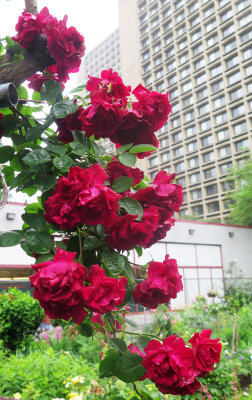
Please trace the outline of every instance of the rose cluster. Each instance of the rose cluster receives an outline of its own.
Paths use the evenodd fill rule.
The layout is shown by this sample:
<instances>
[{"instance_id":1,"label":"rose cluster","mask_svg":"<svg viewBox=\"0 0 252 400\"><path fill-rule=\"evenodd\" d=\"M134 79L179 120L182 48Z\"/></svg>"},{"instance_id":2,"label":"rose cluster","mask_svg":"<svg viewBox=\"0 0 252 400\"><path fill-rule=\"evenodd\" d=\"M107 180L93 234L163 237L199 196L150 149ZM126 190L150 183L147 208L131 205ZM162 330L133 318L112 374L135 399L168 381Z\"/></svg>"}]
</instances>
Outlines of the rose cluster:
<instances>
[{"instance_id":1,"label":"rose cluster","mask_svg":"<svg viewBox=\"0 0 252 400\"><path fill-rule=\"evenodd\" d=\"M195 333L189 342L193 347L187 347L183 339L172 335L164 339L162 343L157 340L151 340L144 350L145 354L134 345L129 346L130 351L139 355L143 358L142 364L146 370L146 373L142 379L148 378L153 381L158 389L164 394L181 395L192 394L200 387L200 383L196 377L204 376L214 368L214 364L219 362L221 350L221 344L218 339L210 339L211 330L204 330L200 333Z\"/></svg>"},{"instance_id":2,"label":"rose cluster","mask_svg":"<svg viewBox=\"0 0 252 400\"><path fill-rule=\"evenodd\" d=\"M36 74L31 77L29 87L33 88L36 90L40 89L44 79L47 75L51 73L51 78L65 83L69 78L67 73L78 72L81 61L81 59L84 55L85 50L84 37L73 27L66 28L67 16L64 17L62 21L59 21L50 14L48 8L45 7L35 16L24 11L18 20L16 27L17 34L12 39L20 44L21 47L25 48L29 48L36 35L45 35L47 40L47 46L51 56L55 62L53 65L53 69L46 70L44 76Z\"/></svg>"},{"instance_id":3,"label":"rose cluster","mask_svg":"<svg viewBox=\"0 0 252 400\"><path fill-rule=\"evenodd\" d=\"M31 285L34 289L34 298L39 300L41 306L49 317L54 319L58 318L68 320L71 318L78 324L82 323L87 315L87 310L97 313L102 314L112 311L123 302L126 292L127 278L123 277L120 279L113 278L106 276L105 271L98 265L92 265L90 271L85 267L79 263L74 261L76 254L57 248L53 261L48 261L31 266L37 272L30 277Z\"/></svg>"}]
</instances>

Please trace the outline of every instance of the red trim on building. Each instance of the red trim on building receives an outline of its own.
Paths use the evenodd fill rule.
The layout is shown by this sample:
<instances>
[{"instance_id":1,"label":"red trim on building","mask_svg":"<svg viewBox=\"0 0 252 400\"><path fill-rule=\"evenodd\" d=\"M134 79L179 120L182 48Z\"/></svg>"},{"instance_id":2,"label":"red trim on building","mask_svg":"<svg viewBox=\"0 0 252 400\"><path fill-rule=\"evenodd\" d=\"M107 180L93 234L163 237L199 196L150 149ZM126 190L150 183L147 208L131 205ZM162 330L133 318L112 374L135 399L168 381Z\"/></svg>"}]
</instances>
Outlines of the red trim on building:
<instances>
[{"instance_id":1,"label":"red trim on building","mask_svg":"<svg viewBox=\"0 0 252 400\"><path fill-rule=\"evenodd\" d=\"M20 269L27 268L31 269L31 265L16 265L12 264L8 265L0 264L0 269L3 268L16 268Z\"/></svg>"},{"instance_id":2,"label":"red trim on building","mask_svg":"<svg viewBox=\"0 0 252 400\"><path fill-rule=\"evenodd\" d=\"M221 226L232 227L239 228L252 229L252 227L248 226L234 225L228 224L218 223L203 221L189 220L177 219L177 222L193 223L197 224L214 225Z\"/></svg>"},{"instance_id":3,"label":"red trim on building","mask_svg":"<svg viewBox=\"0 0 252 400\"><path fill-rule=\"evenodd\" d=\"M28 204L29 203L25 203L13 202L9 201L11 202L8 201L7 204L21 206L27 206Z\"/></svg>"}]
</instances>

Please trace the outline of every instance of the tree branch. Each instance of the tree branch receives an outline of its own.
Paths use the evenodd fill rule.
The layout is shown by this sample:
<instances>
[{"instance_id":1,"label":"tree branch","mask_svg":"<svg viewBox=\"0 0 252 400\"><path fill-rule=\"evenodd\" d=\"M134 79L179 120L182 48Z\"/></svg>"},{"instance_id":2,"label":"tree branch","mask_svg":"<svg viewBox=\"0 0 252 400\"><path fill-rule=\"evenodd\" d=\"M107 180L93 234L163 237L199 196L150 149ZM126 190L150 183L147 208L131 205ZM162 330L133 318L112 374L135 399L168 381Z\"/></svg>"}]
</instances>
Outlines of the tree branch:
<instances>
[{"instance_id":1,"label":"tree branch","mask_svg":"<svg viewBox=\"0 0 252 400\"><path fill-rule=\"evenodd\" d=\"M25 0L25 8L26 12L30 13L31 14L36 15L38 12L37 4L37 0Z\"/></svg>"}]
</instances>

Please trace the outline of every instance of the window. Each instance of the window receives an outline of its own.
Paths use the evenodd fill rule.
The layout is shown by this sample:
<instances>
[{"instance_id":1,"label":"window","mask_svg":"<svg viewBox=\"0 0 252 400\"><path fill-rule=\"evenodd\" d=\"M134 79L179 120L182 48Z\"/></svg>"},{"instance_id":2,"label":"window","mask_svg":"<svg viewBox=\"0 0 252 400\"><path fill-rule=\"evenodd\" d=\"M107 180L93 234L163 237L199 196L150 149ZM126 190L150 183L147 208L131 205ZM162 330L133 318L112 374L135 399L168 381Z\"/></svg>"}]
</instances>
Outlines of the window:
<instances>
[{"instance_id":1,"label":"window","mask_svg":"<svg viewBox=\"0 0 252 400\"><path fill-rule=\"evenodd\" d=\"M162 134L168 131L168 125L166 121L163 126L160 130L161 135Z\"/></svg>"},{"instance_id":2,"label":"window","mask_svg":"<svg viewBox=\"0 0 252 400\"><path fill-rule=\"evenodd\" d=\"M199 215L203 214L203 206L201 205L197 206L192 207L192 211L193 215Z\"/></svg>"},{"instance_id":3,"label":"window","mask_svg":"<svg viewBox=\"0 0 252 400\"><path fill-rule=\"evenodd\" d=\"M141 42L142 48L147 47L145 46L149 45L149 38L148 37Z\"/></svg>"},{"instance_id":4,"label":"window","mask_svg":"<svg viewBox=\"0 0 252 400\"><path fill-rule=\"evenodd\" d=\"M218 75L222 73L222 67L220 63L219 65L215 66L215 67L210 69L210 74L212 78L216 77L216 75Z\"/></svg>"},{"instance_id":5,"label":"window","mask_svg":"<svg viewBox=\"0 0 252 400\"><path fill-rule=\"evenodd\" d=\"M205 29L207 33L211 31L212 29L216 28L216 20L214 19L212 20L207 24L205 25Z\"/></svg>"},{"instance_id":6,"label":"window","mask_svg":"<svg viewBox=\"0 0 252 400\"><path fill-rule=\"evenodd\" d=\"M204 171L205 178L208 179L216 176L216 168L214 167L212 168L210 168Z\"/></svg>"},{"instance_id":7,"label":"window","mask_svg":"<svg viewBox=\"0 0 252 400\"><path fill-rule=\"evenodd\" d=\"M188 160L188 164L190 168L194 168L194 167L198 166L199 162L199 157L197 156L195 157L194 157Z\"/></svg>"},{"instance_id":8,"label":"window","mask_svg":"<svg viewBox=\"0 0 252 400\"><path fill-rule=\"evenodd\" d=\"M183 134L182 136L182 132L178 132L172 135L173 141L173 143L177 142L182 140Z\"/></svg>"},{"instance_id":9,"label":"window","mask_svg":"<svg viewBox=\"0 0 252 400\"><path fill-rule=\"evenodd\" d=\"M228 84L230 85L236 83L236 82L241 81L241 74L239 70L238 72L237 72L233 74L228 76Z\"/></svg>"},{"instance_id":10,"label":"window","mask_svg":"<svg viewBox=\"0 0 252 400\"><path fill-rule=\"evenodd\" d=\"M183 146L179 147L178 147L174 149L173 148L174 156L174 157L178 157L184 154L184 150Z\"/></svg>"},{"instance_id":11,"label":"window","mask_svg":"<svg viewBox=\"0 0 252 400\"><path fill-rule=\"evenodd\" d=\"M213 137L212 135L208 135L201 139L202 145L204 147L212 144L213 142Z\"/></svg>"},{"instance_id":12,"label":"window","mask_svg":"<svg viewBox=\"0 0 252 400\"><path fill-rule=\"evenodd\" d=\"M152 9L151 7L150 13L152 17L158 10L158 5L154 6Z\"/></svg>"},{"instance_id":13,"label":"window","mask_svg":"<svg viewBox=\"0 0 252 400\"><path fill-rule=\"evenodd\" d=\"M148 25L147 25L140 30L141 34L141 36L144 36L148 31Z\"/></svg>"},{"instance_id":14,"label":"window","mask_svg":"<svg viewBox=\"0 0 252 400\"><path fill-rule=\"evenodd\" d=\"M148 17L147 13L143 14L140 18L140 24L142 24L147 21Z\"/></svg>"},{"instance_id":15,"label":"window","mask_svg":"<svg viewBox=\"0 0 252 400\"><path fill-rule=\"evenodd\" d=\"M182 40L178 45L178 49L181 50L187 47L188 45L188 44L187 40Z\"/></svg>"},{"instance_id":16,"label":"window","mask_svg":"<svg viewBox=\"0 0 252 400\"><path fill-rule=\"evenodd\" d=\"M156 89L158 92L162 92L165 88L165 86L164 82L161 82L156 85Z\"/></svg>"},{"instance_id":17,"label":"window","mask_svg":"<svg viewBox=\"0 0 252 400\"><path fill-rule=\"evenodd\" d=\"M173 128L179 127L181 125L181 121L180 118L177 118L172 120L172 124Z\"/></svg>"},{"instance_id":18,"label":"window","mask_svg":"<svg viewBox=\"0 0 252 400\"><path fill-rule=\"evenodd\" d=\"M198 8L198 2L195 2L189 6L188 9L188 10L190 14L197 10Z\"/></svg>"},{"instance_id":19,"label":"window","mask_svg":"<svg viewBox=\"0 0 252 400\"><path fill-rule=\"evenodd\" d=\"M146 10L146 3L142 3L139 7L139 11L142 12L145 8Z\"/></svg>"},{"instance_id":20,"label":"window","mask_svg":"<svg viewBox=\"0 0 252 400\"><path fill-rule=\"evenodd\" d=\"M224 129L222 130L217 132L217 140L220 141L224 140L228 138L229 138L229 133L228 129Z\"/></svg>"},{"instance_id":21,"label":"window","mask_svg":"<svg viewBox=\"0 0 252 400\"><path fill-rule=\"evenodd\" d=\"M156 174L157 176L158 171L153 171L152 173L151 171L150 177L151 181L154 181Z\"/></svg>"},{"instance_id":22,"label":"window","mask_svg":"<svg viewBox=\"0 0 252 400\"><path fill-rule=\"evenodd\" d=\"M247 85L247 89L248 93L252 93L252 83L248 83Z\"/></svg>"},{"instance_id":23,"label":"window","mask_svg":"<svg viewBox=\"0 0 252 400\"><path fill-rule=\"evenodd\" d=\"M190 176L190 183L192 184L198 182L200 182L201 178L200 180L200 174L199 172L191 175Z\"/></svg>"},{"instance_id":24,"label":"window","mask_svg":"<svg viewBox=\"0 0 252 400\"><path fill-rule=\"evenodd\" d=\"M189 137L190 137L196 134L196 126L194 125L192 126L191 126L187 128L186 129L186 136Z\"/></svg>"},{"instance_id":25,"label":"window","mask_svg":"<svg viewBox=\"0 0 252 400\"><path fill-rule=\"evenodd\" d=\"M163 148L170 146L169 145L169 138L167 137L162 139L161 139L160 143L160 147Z\"/></svg>"},{"instance_id":26,"label":"window","mask_svg":"<svg viewBox=\"0 0 252 400\"><path fill-rule=\"evenodd\" d=\"M224 157L230 155L231 153L231 147L232 146L229 145L219 148L219 155L220 157Z\"/></svg>"},{"instance_id":27,"label":"window","mask_svg":"<svg viewBox=\"0 0 252 400\"><path fill-rule=\"evenodd\" d=\"M170 99L173 99L177 97L178 95L178 89L173 89L175 90L170 91Z\"/></svg>"},{"instance_id":28,"label":"window","mask_svg":"<svg viewBox=\"0 0 252 400\"><path fill-rule=\"evenodd\" d=\"M191 36L191 38L192 42L193 42L199 39L200 37L201 39L202 34L201 29L198 29L198 30L194 32Z\"/></svg>"},{"instance_id":29,"label":"window","mask_svg":"<svg viewBox=\"0 0 252 400\"><path fill-rule=\"evenodd\" d=\"M162 163L163 162L171 161L170 160L170 152L165 152L167 153L163 153L161 156Z\"/></svg>"},{"instance_id":30,"label":"window","mask_svg":"<svg viewBox=\"0 0 252 400\"><path fill-rule=\"evenodd\" d=\"M226 182L222 182L222 190L224 191L233 190L235 187L234 182L230 181L224 181Z\"/></svg>"},{"instance_id":31,"label":"window","mask_svg":"<svg viewBox=\"0 0 252 400\"><path fill-rule=\"evenodd\" d=\"M219 6L222 7L228 3L230 1L228 0L219 0Z\"/></svg>"},{"instance_id":32,"label":"window","mask_svg":"<svg viewBox=\"0 0 252 400\"><path fill-rule=\"evenodd\" d=\"M166 22L163 26L164 33L165 32L166 32L170 30L172 26L172 21L168 21L170 22ZM170 9L169 9L164 13L163 14L163 18L166 18L168 15L167 11L169 10L170 12ZM167 13L167 15L164 14Z\"/></svg>"},{"instance_id":33,"label":"window","mask_svg":"<svg viewBox=\"0 0 252 400\"><path fill-rule=\"evenodd\" d=\"M200 58L202 59L198 59L195 63L194 61L194 69L197 70L205 66L205 63L204 58Z\"/></svg>"},{"instance_id":34,"label":"window","mask_svg":"<svg viewBox=\"0 0 252 400\"><path fill-rule=\"evenodd\" d=\"M183 4L183 1L181 0L179 1L174 4L175 6L175 10L179 9Z\"/></svg>"},{"instance_id":35,"label":"window","mask_svg":"<svg viewBox=\"0 0 252 400\"><path fill-rule=\"evenodd\" d=\"M207 130L211 128L211 120L209 119L206 120L201 122L200 125L200 130L203 131Z\"/></svg>"},{"instance_id":36,"label":"window","mask_svg":"<svg viewBox=\"0 0 252 400\"><path fill-rule=\"evenodd\" d=\"M218 193L218 189L217 184L213 184L206 187L206 192L207 196L216 194Z\"/></svg>"},{"instance_id":37,"label":"window","mask_svg":"<svg viewBox=\"0 0 252 400\"><path fill-rule=\"evenodd\" d=\"M181 104L177 103L173 105L172 108L173 113L175 113L180 110L180 105Z\"/></svg>"},{"instance_id":38,"label":"window","mask_svg":"<svg viewBox=\"0 0 252 400\"><path fill-rule=\"evenodd\" d=\"M159 23L159 18L157 17L151 21L151 26L152 28L156 27Z\"/></svg>"},{"instance_id":39,"label":"window","mask_svg":"<svg viewBox=\"0 0 252 400\"><path fill-rule=\"evenodd\" d=\"M204 10L204 17L206 18L210 16L210 15L214 13L214 6L212 6Z\"/></svg>"},{"instance_id":40,"label":"window","mask_svg":"<svg viewBox=\"0 0 252 400\"><path fill-rule=\"evenodd\" d=\"M244 121L240 123L233 126L234 133L235 135L239 135L239 134L247 132L247 123Z\"/></svg>"},{"instance_id":41,"label":"window","mask_svg":"<svg viewBox=\"0 0 252 400\"><path fill-rule=\"evenodd\" d=\"M243 59L246 60L251 58L252 56L252 47L249 48L244 51L243 52Z\"/></svg>"},{"instance_id":42,"label":"window","mask_svg":"<svg viewBox=\"0 0 252 400\"><path fill-rule=\"evenodd\" d=\"M220 53L219 49L216 50L208 54L209 63L210 62L212 62L216 60L220 57Z\"/></svg>"},{"instance_id":43,"label":"window","mask_svg":"<svg viewBox=\"0 0 252 400\"><path fill-rule=\"evenodd\" d=\"M217 98L215 98L213 102L214 108L218 108L223 106L227 103L226 102L224 94L223 96L221 96Z\"/></svg>"},{"instance_id":44,"label":"window","mask_svg":"<svg viewBox=\"0 0 252 400\"><path fill-rule=\"evenodd\" d=\"M185 17L185 13L183 12L179 13L176 17L176 23L178 23L182 21Z\"/></svg>"},{"instance_id":45,"label":"window","mask_svg":"<svg viewBox=\"0 0 252 400\"><path fill-rule=\"evenodd\" d=\"M249 148L249 141L250 140L246 139L235 143L237 153L238 151L242 151L244 149Z\"/></svg>"},{"instance_id":46,"label":"window","mask_svg":"<svg viewBox=\"0 0 252 400\"><path fill-rule=\"evenodd\" d=\"M236 54L236 56L230 58L226 60L226 68L228 69L233 67L237 65L238 63L239 65L239 58Z\"/></svg>"},{"instance_id":47,"label":"window","mask_svg":"<svg viewBox=\"0 0 252 400\"><path fill-rule=\"evenodd\" d=\"M243 27L244 26L250 22L252 21L252 14L248 14L246 15L238 21L239 25L239 27Z\"/></svg>"},{"instance_id":48,"label":"window","mask_svg":"<svg viewBox=\"0 0 252 400\"><path fill-rule=\"evenodd\" d=\"M231 109L232 117L235 118L240 116L244 114L245 114L245 108L244 104L242 104L238 106Z\"/></svg>"},{"instance_id":49,"label":"window","mask_svg":"<svg viewBox=\"0 0 252 400\"><path fill-rule=\"evenodd\" d=\"M176 62L174 61L166 65L167 67L167 71L169 72L173 70L176 66Z\"/></svg>"},{"instance_id":50,"label":"window","mask_svg":"<svg viewBox=\"0 0 252 400\"><path fill-rule=\"evenodd\" d=\"M210 203L207 205L208 209L208 212L214 212L219 211L219 202L217 201Z\"/></svg>"},{"instance_id":51,"label":"window","mask_svg":"<svg viewBox=\"0 0 252 400\"><path fill-rule=\"evenodd\" d=\"M191 95L186 97L183 99L183 106L186 107L187 107L193 104L193 96Z\"/></svg>"},{"instance_id":52,"label":"window","mask_svg":"<svg viewBox=\"0 0 252 400\"><path fill-rule=\"evenodd\" d=\"M180 58L179 56L179 60L180 64L182 64L186 62L186 60L187 62L189 58L189 54L188 53L184 53Z\"/></svg>"},{"instance_id":53,"label":"window","mask_svg":"<svg viewBox=\"0 0 252 400\"><path fill-rule=\"evenodd\" d=\"M186 184L186 178L185 177L181 177L177 179L176 182L178 185L185 186Z\"/></svg>"},{"instance_id":54,"label":"window","mask_svg":"<svg viewBox=\"0 0 252 400\"><path fill-rule=\"evenodd\" d=\"M194 57L195 56L196 56L202 52L203 51L203 47L202 43L200 44L197 46L196 46L192 49Z\"/></svg>"},{"instance_id":55,"label":"window","mask_svg":"<svg viewBox=\"0 0 252 400\"><path fill-rule=\"evenodd\" d=\"M232 8L231 8L227 10L221 14L220 13L220 18L221 22L224 22L233 16Z\"/></svg>"},{"instance_id":56,"label":"window","mask_svg":"<svg viewBox=\"0 0 252 400\"><path fill-rule=\"evenodd\" d=\"M172 34L168 36L165 38L165 45L169 45L169 44L173 43L174 39L173 40L173 35Z\"/></svg>"},{"instance_id":57,"label":"window","mask_svg":"<svg viewBox=\"0 0 252 400\"><path fill-rule=\"evenodd\" d=\"M205 82L206 80L206 74L204 73L196 77L196 84L199 85Z\"/></svg>"},{"instance_id":58,"label":"window","mask_svg":"<svg viewBox=\"0 0 252 400\"><path fill-rule=\"evenodd\" d=\"M156 156L149 159L150 168L151 167L158 165L158 157Z\"/></svg>"},{"instance_id":59,"label":"window","mask_svg":"<svg viewBox=\"0 0 252 400\"><path fill-rule=\"evenodd\" d=\"M160 37L160 31L158 28L152 35L152 40L155 40Z\"/></svg>"},{"instance_id":60,"label":"window","mask_svg":"<svg viewBox=\"0 0 252 400\"><path fill-rule=\"evenodd\" d=\"M202 197L202 190L200 189L196 189L190 192L191 193L191 197L193 201L194 200Z\"/></svg>"},{"instance_id":61,"label":"window","mask_svg":"<svg viewBox=\"0 0 252 400\"><path fill-rule=\"evenodd\" d=\"M194 141L192 142L187 144L187 146L188 152L192 152L197 150L198 147L197 142L198 141Z\"/></svg>"},{"instance_id":62,"label":"window","mask_svg":"<svg viewBox=\"0 0 252 400\"><path fill-rule=\"evenodd\" d=\"M215 158L215 156L214 151L209 152L205 153L201 156L203 157L203 162L206 163L214 160Z\"/></svg>"},{"instance_id":63,"label":"window","mask_svg":"<svg viewBox=\"0 0 252 400\"><path fill-rule=\"evenodd\" d=\"M193 120L194 118L194 112L193 110L184 114L185 122L189 122Z\"/></svg>"},{"instance_id":64,"label":"window","mask_svg":"<svg viewBox=\"0 0 252 400\"><path fill-rule=\"evenodd\" d=\"M180 172L184 171L185 169L185 164L184 162L180 162L180 163L175 164L175 171L179 173Z\"/></svg>"},{"instance_id":65,"label":"window","mask_svg":"<svg viewBox=\"0 0 252 400\"><path fill-rule=\"evenodd\" d=\"M187 202L187 193L183 192L183 203L186 202Z\"/></svg>"},{"instance_id":66,"label":"window","mask_svg":"<svg viewBox=\"0 0 252 400\"><path fill-rule=\"evenodd\" d=\"M156 79L160 79L159 78L163 77L164 74L163 69L160 69L156 71L155 74Z\"/></svg>"},{"instance_id":67,"label":"window","mask_svg":"<svg viewBox=\"0 0 252 400\"><path fill-rule=\"evenodd\" d=\"M206 88L204 88L196 92L197 98L197 100L200 100L206 97L208 97L208 89Z\"/></svg>"},{"instance_id":68,"label":"window","mask_svg":"<svg viewBox=\"0 0 252 400\"><path fill-rule=\"evenodd\" d=\"M165 52L165 55L167 59L173 56L175 53L174 47L171 48Z\"/></svg>"},{"instance_id":69,"label":"window","mask_svg":"<svg viewBox=\"0 0 252 400\"><path fill-rule=\"evenodd\" d=\"M170 86L177 82L177 75L174 75L168 78L168 83Z\"/></svg>"},{"instance_id":70,"label":"window","mask_svg":"<svg viewBox=\"0 0 252 400\"><path fill-rule=\"evenodd\" d=\"M150 56L150 51L149 50L145 52L142 54L142 56L143 60L147 60Z\"/></svg>"},{"instance_id":71,"label":"window","mask_svg":"<svg viewBox=\"0 0 252 400\"><path fill-rule=\"evenodd\" d=\"M224 52L227 53L235 49L236 49L237 45L236 40L233 40L229 42L225 45L224 46Z\"/></svg>"},{"instance_id":72,"label":"window","mask_svg":"<svg viewBox=\"0 0 252 400\"><path fill-rule=\"evenodd\" d=\"M144 84L147 85L151 84L152 82L152 76L151 75L145 78L144 79Z\"/></svg>"},{"instance_id":73,"label":"window","mask_svg":"<svg viewBox=\"0 0 252 400\"><path fill-rule=\"evenodd\" d=\"M252 74L252 65L249 65L249 66L245 68L245 72L246 76L251 76Z\"/></svg>"},{"instance_id":74,"label":"window","mask_svg":"<svg viewBox=\"0 0 252 400\"><path fill-rule=\"evenodd\" d=\"M237 11L239 12L241 11L249 5L251 4L250 1L251 0L244 0L240 1L236 6L237 6Z\"/></svg>"},{"instance_id":75,"label":"window","mask_svg":"<svg viewBox=\"0 0 252 400\"><path fill-rule=\"evenodd\" d=\"M228 163L223 164L220 166L220 170L221 174L226 174L232 166L232 162L228 162Z\"/></svg>"},{"instance_id":76,"label":"window","mask_svg":"<svg viewBox=\"0 0 252 400\"><path fill-rule=\"evenodd\" d=\"M182 85L182 93L184 93L192 89L192 83L193 82L190 81L186 82L186 83Z\"/></svg>"},{"instance_id":77,"label":"window","mask_svg":"<svg viewBox=\"0 0 252 400\"><path fill-rule=\"evenodd\" d=\"M238 99L243 97L244 93L242 88L239 88L229 93L230 99L232 101L234 101Z\"/></svg>"},{"instance_id":78,"label":"window","mask_svg":"<svg viewBox=\"0 0 252 400\"><path fill-rule=\"evenodd\" d=\"M160 42L156 44L153 48L154 53L158 52L162 47Z\"/></svg>"},{"instance_id":79,"label":"window","mask_svg":"<svg viewBox=\"0 0 252 400\"><path fill-rule=\"evenodd\" d=\"M188 67L184 68L184 69L180 71L181 77L182 79L188 76L189 74L190 76L190 69L191 68Z\"/></svg>"},{"instance_id":80,"label":"window","mask_svg":"<svg viewBox=\"0 0 252 400\"><path fill-rule=\"evenodd\" d=\"M234 32L233 25L230 25L228 26L223 29L222 30L222 34L223 38L225 38L230 35Z\"/></svg>"},{"instance_id":81,"label":"window","mask_svg":"<svg viewBox=\"0 0 252 400\"><path fill-rule=\"evenodd\" d=\"M204 104L198 107L198 112L200 116L205 114L205 113L209 112L209 104L207 103Z\"/></svg>"},{"instance_id":82,"label":"window","mask_svg":"<svg viewBox=\"0 0 252 400\"><path fill-rule=\"evenodd\" d=\"M214 36L210 37L207 41L208 48L209 47L210 47L217 43L218 41L218 36L216 33Z\"/></svg>"},{"instance_id":83,"label":"window","mask_svg":"<svg viewBox=\"0 0 252 400\"><path fill-rule=\"evenodd\" d=\"M145 64L143 68L144 73L146 73L150 71L151 69L151 64L149 63L147 64Z\"/></svg>"},{"instance_id":84,"label":"window","mask_svg":"<svg viewBox=\"0 0 252 400\"><path fill-rule=\"evenodd\" d=\"M216 124L220 124L223 123L227 121L227 112L223 112L222 114L217 114L219 115L215 116L215 120Z\"/></svg>"},{"instance_id":85,"label":"window","mask_svg":"<svg viewBox=\"0 0 252 400\"><path fill-rule=\"evenodd\" d=\"M223 89L224 85L223 84L223 80L218 80L220 81L214 82L215 83L211 84L212 92L215 93Z\"/></svg>"},{"instance_id":86,"label":"window","mask_svg":"<svg viewBox=\"0 0 252 400\"><path fill-rule=\"evenodd\" d=\"M244 43L250 40L252 40L252 30L248 30L250 31L247 31L241 34L241 42Z\"/></svg>"},{"instance_id":87,"label":"window","mask_svg":"<svg viewBox=\"0 0 252 400\"><path fill-rule=\"evenodd\" d=\"M199 24L201 20L200 16L198 14L197 16L191 19L190 22L190 26L191 28Z\"/></svg>"},{"instance_id":88,"label":"window","mask_svg":"<svg viewBox=\"0 0 252 400\"><path fill-rule=\"evenodd\" d=\"M156 66L160 64L161 62L162 64L162 56L161 55L159 56L158 57L154 59L154 65Z\"/></svg>"},{"instance_id":89,"label":"window","mask_svg":"<svg viewBox=\"0 0 252 400\"><path fill-rule=\"evenodd\" d=\"M177 35L178 37L182 35L186 32L186 26L184 25L178 29L177 30Z\"/></svg>"}]
</instances>

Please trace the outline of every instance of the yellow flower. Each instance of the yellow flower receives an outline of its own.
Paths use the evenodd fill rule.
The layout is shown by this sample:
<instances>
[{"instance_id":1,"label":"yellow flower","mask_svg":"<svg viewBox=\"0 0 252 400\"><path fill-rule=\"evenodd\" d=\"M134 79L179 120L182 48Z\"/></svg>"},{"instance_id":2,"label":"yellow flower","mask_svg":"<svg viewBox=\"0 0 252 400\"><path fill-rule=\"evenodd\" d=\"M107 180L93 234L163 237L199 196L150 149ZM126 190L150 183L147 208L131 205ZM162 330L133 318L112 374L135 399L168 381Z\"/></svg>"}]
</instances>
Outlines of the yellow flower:
<instances>
[{"instance_id":1,"label":"yellow flower","mask_svg":"<svg viewBox=\"0 0 252 400\"><path fill-rule=\"evenodd\" d=\"M17 393L13 394L13 398L17 399L21 399L21 395L18 391Z\"/></svg>"}]
</instances>

